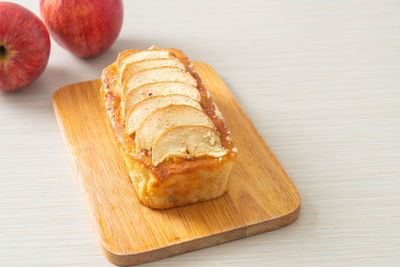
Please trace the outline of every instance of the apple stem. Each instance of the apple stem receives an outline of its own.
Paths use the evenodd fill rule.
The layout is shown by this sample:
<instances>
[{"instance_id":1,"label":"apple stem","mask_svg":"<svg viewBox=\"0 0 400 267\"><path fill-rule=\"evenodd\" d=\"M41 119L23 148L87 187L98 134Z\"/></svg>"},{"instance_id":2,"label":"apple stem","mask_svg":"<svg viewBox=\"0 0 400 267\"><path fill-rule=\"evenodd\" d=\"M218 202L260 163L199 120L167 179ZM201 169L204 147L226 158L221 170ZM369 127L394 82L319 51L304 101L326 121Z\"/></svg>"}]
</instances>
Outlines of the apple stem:
<instances>
[{"instance_id":1,"label":"apple stem","mask_svg":"<svg viewBox=\"0 0 400 267\"><path fill-rule=\"evenodd\" d=\"M4 45L0 45L0 60L1 62L5 61L7 55L7 51L5 46Z\"/></svg>"}]
</instances>

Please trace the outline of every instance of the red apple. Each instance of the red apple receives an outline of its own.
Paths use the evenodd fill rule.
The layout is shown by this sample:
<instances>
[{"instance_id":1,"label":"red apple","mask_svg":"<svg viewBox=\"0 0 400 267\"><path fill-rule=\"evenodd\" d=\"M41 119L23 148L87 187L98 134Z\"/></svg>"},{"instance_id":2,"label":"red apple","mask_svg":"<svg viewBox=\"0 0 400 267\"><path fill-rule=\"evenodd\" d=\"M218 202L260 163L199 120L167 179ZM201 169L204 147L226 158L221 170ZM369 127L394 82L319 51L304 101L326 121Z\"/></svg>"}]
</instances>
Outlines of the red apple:
<instances>
[{"instance_id":1,"label":"red apple","mask_svg":"<svg viewBox=\"0 0 400 267\"><path fill-rule=\"evenodd\" d=\"M11 91L21 88L35 81L43 72L47 64L50 51L50 40L48 32L45 26L37 16L22 6L13 3L5 2L0 2L0 90Z\"/></svg>"},{"instance_id":2,"label":"red apple","mask_svg":"<svg viewBox=\"0 0 400 267\"><path fill-rule=\"evenodd\" d=\"M123 17L123 7L122 0L40 0L40 5L41 15L50 30L50 33L57 43L77 56L83 58L89 58L101 54L111 46L118 36L122 25Z\"/></svg>"}]
</instances>

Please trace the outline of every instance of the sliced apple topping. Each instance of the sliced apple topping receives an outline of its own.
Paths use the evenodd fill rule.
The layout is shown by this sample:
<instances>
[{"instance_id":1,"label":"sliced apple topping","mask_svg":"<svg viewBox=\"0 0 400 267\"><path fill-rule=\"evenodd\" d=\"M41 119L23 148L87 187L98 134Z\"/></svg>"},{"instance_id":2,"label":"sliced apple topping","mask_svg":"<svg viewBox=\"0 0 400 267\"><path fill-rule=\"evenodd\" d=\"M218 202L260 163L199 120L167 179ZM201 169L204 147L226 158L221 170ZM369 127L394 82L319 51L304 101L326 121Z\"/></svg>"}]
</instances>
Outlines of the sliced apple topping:
<instances>
[{"instance_id":1,"label":"sliced apple topping","mask_svg":"<svg viewBox=\"0 0 400 267\"><path fill-rule=\"evenodd\" d=\"M160 82L154 83L145 84L134 89L130 90L126 97L123 107L124 112L128 112L135 104L149 97L153 96L168 95L172 94L183 95L191 98L196 101L200 102L201 98L200 94L197 88L193 86L186 83L180 82Z\"/></svg>"},{"instance_id":2,"label":"sliced apple topping","mask_svg":"<svg viewBox=\"0 0 400 267\"><path fill-rule=\"evenodd\" d=\"M155 67L157 68L146 69L135 73L122 84L123 92L125 95L132 89L148 83L160 82L167 81L177 81L186 83L192 85L196 87L198 82L192 77L190 73L185 70L175 67Z\"/></svg>"},{"instance_id":3,"label":"sliced apple topping","mask_svg":"<svg viewBox=\"0 0 400 267\"><path fill-rule=\"evenodd\" d=\"M168 95L166 96L156 96L147 98L136 104L130 109L126 118L126 131L128 135L133 134L144 120L154 111L163 107L170 105L186 105L194 107L198 109L202 109L201 105L196 101L186 96L180 95Z\"/></svg>"},{"instance_id":4,"label":"sliced apple topping","mask_svg":"<svg viewBox=\"0 0 400 267\"><path fill-rule=\"evenodd\" d=\"M118 72L121 72L123 68L124 68L126 64L133 62L141 61L146 59L163 58L169 58L173 56L166 50L144 50L140 51L134 50L125 50L119 54L116 63L116 65Z\"/></svg>"},{"instance_id":5,"label":"sliced apple topping","mask_svg":"<svg viewBox=\"0 0 400 267\"><path fill-rule=\"evenodd\" d=\"M168 159L175 157L189 159L203 157L220 157L227 154L227 150L223 147L218 133L212 128L204 126L177 126L166 131L156 139L152 147L152 161L155 166Z\"/></svg>"},{"instance_id":6,"label":"sliced apple topping","mask_svg":"<svg viewBox=\"0 0 400 267\"><path fill-rule=\"evenodd\" d=\"M143 61L132 62L125 65L121 72L120 77L120 84L124 83L126 79L133 75L135 73L142 70L147 69L158 67L165 67L163 66L176 67L185 70L185 66L182 64L180 60L174 57L170 57L172 58L158 58L142 60Z\"/></svg>"},{"instance_id":7,"label":"sliced apple topping","mask_svg":"<svg viewBox=\"0 0 400 267\"><path fill-rule=\"evenodd\" d=\"M137 154L143 150L148 150L152 147L154 140L160 136L164 132L170 128L177 126L206 126L214 129L213 121L202 111L191 106L183 105L170 105L153 111L141 124L136 131L135 140Z\"/></svg>"}]
</instances>

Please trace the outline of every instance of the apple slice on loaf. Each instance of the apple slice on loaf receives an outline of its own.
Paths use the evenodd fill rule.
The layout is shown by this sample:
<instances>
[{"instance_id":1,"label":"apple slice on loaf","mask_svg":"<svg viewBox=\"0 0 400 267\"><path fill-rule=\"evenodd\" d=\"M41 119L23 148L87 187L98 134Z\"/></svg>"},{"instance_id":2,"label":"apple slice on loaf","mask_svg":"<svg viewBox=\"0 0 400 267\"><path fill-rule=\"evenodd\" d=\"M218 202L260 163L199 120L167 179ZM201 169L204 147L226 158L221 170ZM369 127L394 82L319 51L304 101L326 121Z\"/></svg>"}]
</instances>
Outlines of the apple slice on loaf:
<instances>
[{"instance_id":1,"label":"apple slice on loaf","mask_svg":"<svg viewBox=\"0 0 400 267\"><path fill-rule=\"evenodd\" d=\"M130 110L126 118L126 131L129 136L135 132L143 121L154 111L163 107L170 105L186 105L194 107L200 110L202 109L201 105L196 101L186 96L180 95L169 95L165 96L156 96L147 98L140 102L134 105Z\"/></svg>"},{"instance_id":2,"label":"apple slice on loaf","mask_svg":"<svg viewBox=\"0 0 400 267\"><path fill-rule=\"evenodd\" d=\"M142 151L151 149L155 139L159 137L164 132L170 128L177 126L206 126L211 128L215 128L212 120L202 111L191 106L183 105L170 105L153 111L141 124L137 130L135 136L136 152L138 153Z\"/></svg>"},{"instance_id":3,"label":"apple slice on loaf","mask_svg":"<svg viewBox=\"0 0 400 267\"><path fill-rule=\"evenodd\" d=\"M168 51L164 50L144 50L140 51L136 50L125 50L119 54L116 63L116 67L119 73L122 71L126 64L133 62L136 62L148 59L152 59L157 58L159 59L164 58L169 58L173 56Z\"/></svg>"},{"instance_id":4,"label":"apple slice on loaf","mask_svg":"<svg viewBox=\"0 0 400 267\"><path fill-rule=\"evenodd\" d=\"M194 100L200 102L201 98L200 94L197 88L192 85L186 83L180 82L171 82L165 81L167 82L162 82L145 84L134 89L130 90L126 97L125 101L123 105L123 112L127 112L137 103L149 97L154 96L168 95L172 94L183 95L193 99Z\"/></svg>"},{"instance_id":5,"label":"apple slice on loaf","mask_svg":"<svg viewBox=\"0 0 400 267\"><path fill-rule=\"evenodd\" d=\"M135 73L128 79L122 85L123 92L125 96L131 89L132 89L148 83L160 82L167 81L177 81L186 83L197 87L197 82L195 78L187 71L176 67L155 67L157 68L146 69Z\"/></svg>"},{"instance_id":6,"label":"apple slice on loaf","mask_svg":"<svg viewBox=\"0 0 400 267\"><path fill-rule=\"evenodd\" d=\"M147 69L158 67L165 67L163 66L176 67L185 70L185 66L182 64L180 60L175 57L170 57L172 58L161 58L148 59L136 62L132 62L125 65L120 74L120 84L123 84L125 81L127 79L135 73L142 70Z\"/></svg>"},{"instance_id":7,"label":"apple slice on loaf","mask_svg":"<svg viewBox=\"0 0 400 267\"><path fill-rule=\"evenodd\" d=\"M156 166L164 161L175 157L188 159L211 156L212 157L220 157L225 155L227 151L222 144L218 133L212 128L204 126L178 126L169 129L159 136L155 141L152 147L152 163Z\"/></svg>"}]
</instances>

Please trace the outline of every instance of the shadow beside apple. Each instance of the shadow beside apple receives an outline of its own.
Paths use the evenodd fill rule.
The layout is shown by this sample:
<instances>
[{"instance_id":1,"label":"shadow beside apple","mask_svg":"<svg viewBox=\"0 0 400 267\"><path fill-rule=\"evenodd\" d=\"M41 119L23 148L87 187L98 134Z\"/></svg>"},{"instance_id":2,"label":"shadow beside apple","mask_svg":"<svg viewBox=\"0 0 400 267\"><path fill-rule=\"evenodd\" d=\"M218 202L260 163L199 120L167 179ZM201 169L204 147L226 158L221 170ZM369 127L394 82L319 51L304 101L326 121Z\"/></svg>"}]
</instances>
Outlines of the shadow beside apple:
<instances>
[{"instance_id":1,"label":"shadow beside apple","mask_svg":"<svg viewBox=\"0 0 400 267\"><path fill-rule=\"evenodd\" d=\"M17 91L9 92L0 91L0 95L2 106L6 106L7 108L25 112L28 111L32 113L39 109L43 112L43 108L50 113L53 113L52 102L52 93L65 85L59 84L59 81L74 77L74 72L65 68L56 67L49 64L43 74L35 81L31 84Z\"/></svg>"}]
</instances>

